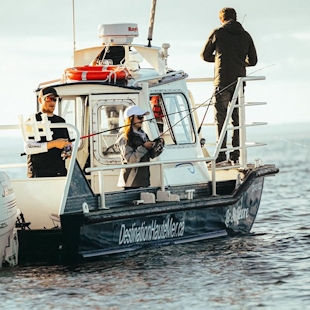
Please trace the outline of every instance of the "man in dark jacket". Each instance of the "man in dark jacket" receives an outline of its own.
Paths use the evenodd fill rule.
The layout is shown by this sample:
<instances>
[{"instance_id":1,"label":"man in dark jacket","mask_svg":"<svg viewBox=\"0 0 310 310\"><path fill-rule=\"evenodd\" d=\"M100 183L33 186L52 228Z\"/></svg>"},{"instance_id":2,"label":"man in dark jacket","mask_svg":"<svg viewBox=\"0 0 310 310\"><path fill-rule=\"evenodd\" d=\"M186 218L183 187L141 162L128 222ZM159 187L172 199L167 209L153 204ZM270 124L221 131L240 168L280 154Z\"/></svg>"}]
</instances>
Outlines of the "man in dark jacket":
<instances>
[{"instance_id":1,"label":"man in dark jacket","mask_svg":"<svg viewBox=\"0 0 310 310\"><path fill-rule=\"evenodd\" d=\"M228 105L232 98L238 78L246 76L246 66L255 66L257 62L257 56L255 47L252 39L249 33L245 31L241 24L237 21L237 16L234 9L225 7L219 12L219 16L222 26L213 30L206 43L201 53L202 60L215 63L214 76L214 83L215 89L214 93L215 115L215 121L217 125L217 132L219 137L226 117ZM239 147L239 130L234 130L232 141L232 147ZM239 127L239 117L238 108L235 108L232 115L232 124ZM239 159L239 150L234 150L230 155L230 160L236 163ZM220 152L216 162L221 162L226 160L226 152ZM225 136L221 148L226 148L226 143L227 137Z\"/></svg>"}]
</instances>

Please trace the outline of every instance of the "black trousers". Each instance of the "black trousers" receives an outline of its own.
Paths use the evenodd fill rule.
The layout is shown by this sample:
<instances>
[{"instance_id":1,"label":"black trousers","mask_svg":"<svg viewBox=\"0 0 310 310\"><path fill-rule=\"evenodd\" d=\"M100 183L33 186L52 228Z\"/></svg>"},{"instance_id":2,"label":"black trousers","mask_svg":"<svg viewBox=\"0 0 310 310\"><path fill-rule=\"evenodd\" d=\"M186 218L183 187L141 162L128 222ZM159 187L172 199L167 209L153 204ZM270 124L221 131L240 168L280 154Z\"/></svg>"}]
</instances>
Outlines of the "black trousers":
<instances>
[{"instance_id":1,"label":"black trousers","mask_svg":"<svg viewBox=\"0 0 310 310\"><path fill-rule=\"evenodd\" d=\"M222 129L227 113L228 106L232 99L235 89L235 85L226 88L224 87L215 87L214 97L215 117L215 122L217 126L217 138L219 139ZM234 108L232 115L232 126L239 126L239 108ZM240 144L239 139L239 129L233 130L232 141L232 146L237 148ZM229 158L234 161L238 160L240 154L239 150L235 150L230 153ZM226 160L226 152L220 152L218 157L217 162L224 161ZM227 148L227 134L226 134L222 143L221 148ZM236 103L238 105L238 98Z\"/></svg>"}]
</instances>

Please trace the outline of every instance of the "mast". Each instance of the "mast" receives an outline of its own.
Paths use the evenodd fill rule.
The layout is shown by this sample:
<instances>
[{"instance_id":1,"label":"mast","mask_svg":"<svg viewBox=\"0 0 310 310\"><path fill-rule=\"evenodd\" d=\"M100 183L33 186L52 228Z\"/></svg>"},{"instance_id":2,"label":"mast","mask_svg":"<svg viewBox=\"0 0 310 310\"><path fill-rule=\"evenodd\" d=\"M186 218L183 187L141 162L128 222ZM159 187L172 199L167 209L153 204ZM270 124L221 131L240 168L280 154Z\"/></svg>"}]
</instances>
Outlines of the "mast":
<instances>
[{"instance_id":1,"label":"mast","mask_svg":"<svg viewBox=\"0 0 310 310\"><path fill-rule=\"evenodd\" d=\"M74 58L74 54L76 49L76 45L75 30L75 5L74 0L72 0L72 6L73 22L73 56Z\"/></svg>"},{"instance_id":2,"label":"mast","mask_svg":"<svg viewBox=\"0 0 310 310\"><path fill-rule=\"evenodd\" d=\"M149 29L148 32L148 45L146 46L151 47L151 43L153 32L154 21L155 17L156 3L157 0L152 0L152 5L150 13Z\"/></svg>"}]
</instances>

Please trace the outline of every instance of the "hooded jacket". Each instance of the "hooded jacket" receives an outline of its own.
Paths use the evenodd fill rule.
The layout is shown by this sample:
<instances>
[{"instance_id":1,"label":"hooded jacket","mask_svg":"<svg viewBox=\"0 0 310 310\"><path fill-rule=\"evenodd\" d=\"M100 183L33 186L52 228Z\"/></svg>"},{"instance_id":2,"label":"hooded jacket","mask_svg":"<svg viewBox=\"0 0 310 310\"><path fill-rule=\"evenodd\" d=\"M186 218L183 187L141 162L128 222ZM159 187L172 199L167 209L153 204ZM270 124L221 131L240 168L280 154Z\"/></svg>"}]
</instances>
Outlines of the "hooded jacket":
<instances>
[{"instance_id":1,"label":"hooded jacket","mask_svg":"<svg viewBox=\"0 0 310 310\"><path fill-rule=\"evenodd\" d=\"M123 134L123 132L117 140L116 144L119 148L120 151L122 164L126 165L126 164L142 162L149 162L150 158L154 158L160 155L162 151L157 152L154 148L147 150L143 145L146 141L150 141L150 140L146 133L140 128L140 134L133 131L130 141L126 140ZM125 168L121 170L118 183L118 187L148 187L150 184L150 170L148 165L144 167L134 168Z\"/></svg>"},{"instance_id":2,"label":"hooded jacket","mask_svg":"<svg viewBox=\"0 0 310 310\"><path fill-rule=\"evenodd\" d=\"M238 77L242 77L246 76L246 66L255 66L257 62L257 55L254 43L249 33L245 31L241 24L236 21L230 20L217 29L213 30L206 43L204 48L201 53L202 59L208 62L215 62L214 73L214 86L221 86L225 87L234 83L237 82Z\"/></svg>"}]
</instances>

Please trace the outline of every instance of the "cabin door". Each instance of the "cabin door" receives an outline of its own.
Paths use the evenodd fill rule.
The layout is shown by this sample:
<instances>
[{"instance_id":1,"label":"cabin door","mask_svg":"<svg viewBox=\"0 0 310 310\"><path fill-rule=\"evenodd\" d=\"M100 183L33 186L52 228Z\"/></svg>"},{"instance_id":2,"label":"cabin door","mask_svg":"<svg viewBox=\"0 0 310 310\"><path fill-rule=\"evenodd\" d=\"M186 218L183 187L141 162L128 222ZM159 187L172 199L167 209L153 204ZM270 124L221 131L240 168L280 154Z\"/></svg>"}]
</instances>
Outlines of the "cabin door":
<instances>
[{"instance_id":1,"label":"cabin door","mask_svg":"<svg viewBox=\"0 0 310 310\"><path fill-rule=\"evenodd\" d=\"M114 146L116 140L118 136L119 131L124 124L123 112L127 107L138 103L138 94L105 94L100 95L91 95L90 98L91 115L90 119L91 123L90 133L94 135L91 140L90 152L91 156L91 166L100 166L112 164L120 164L120 158L119 151ZM106 177L105 190L111 191L112 190L119 190L116 185L119 174L119 170L115 170L113 171L107 171L104 173ZM94 186L94 190L97 191L98 175L97 173L92 173L91 179Z\"/></svg>"}]
</instances>

